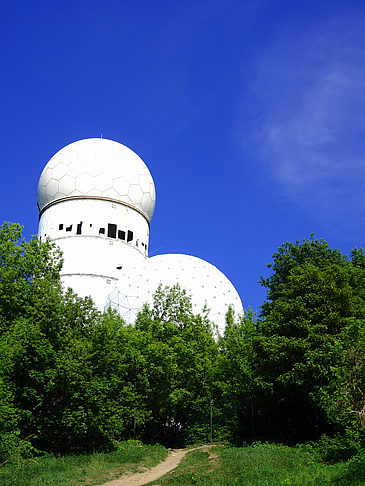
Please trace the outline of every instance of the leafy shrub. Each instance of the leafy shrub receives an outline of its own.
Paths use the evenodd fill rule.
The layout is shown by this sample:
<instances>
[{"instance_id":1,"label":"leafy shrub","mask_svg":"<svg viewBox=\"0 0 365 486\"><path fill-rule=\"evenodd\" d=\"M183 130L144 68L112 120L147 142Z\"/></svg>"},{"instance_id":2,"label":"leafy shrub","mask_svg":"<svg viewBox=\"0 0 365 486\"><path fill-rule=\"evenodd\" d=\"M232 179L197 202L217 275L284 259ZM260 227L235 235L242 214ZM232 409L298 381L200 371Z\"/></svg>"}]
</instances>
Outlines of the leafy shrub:
<instances>
[{"instance_id":1,"label":"leafy shrub","mask_svg":"<svg viewBox=\"0 0 365 486\"><path fill-rule=\"evenodd\" d=\"M41 453L34 447L33 447L30 441L24 440L19 437L20 433L19 431L3 433L0 438L0 463L18 461L20 457L29 458Z\"/></svg>"},{"instance_id":2,"label":"leafy shrub","mask_svg":"<svg viewBox=\"0 0 365 486\"><path fill-rule=\"evenodd\" d=\"M353 455L354 456L360 452L360 446L359 441L354 438L350 436L345 436L337 435L333 437L329 437L325 435L323 435L318 443L318 449L324 461L332 463L350 459Z\"/></svg>"},{"instance_id":3,"label":"leafy shrub","mask_svg":"<svg viewBox=\"0 0 365 486\"><path fill-rule=\"evenodd\" d=\"M365 481L365 450L363 450L348 460L345 466L345 471L349 477L353 479Z\"/></svg>"}]
</instances>

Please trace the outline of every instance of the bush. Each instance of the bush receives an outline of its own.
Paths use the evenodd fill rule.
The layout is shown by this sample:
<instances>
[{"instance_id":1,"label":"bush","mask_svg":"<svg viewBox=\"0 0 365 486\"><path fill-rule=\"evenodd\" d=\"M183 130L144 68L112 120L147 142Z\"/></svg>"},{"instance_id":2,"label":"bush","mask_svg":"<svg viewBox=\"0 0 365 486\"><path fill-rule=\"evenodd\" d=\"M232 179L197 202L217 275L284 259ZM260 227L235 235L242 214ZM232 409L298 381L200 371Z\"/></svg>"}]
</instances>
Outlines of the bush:
<instances>
[{"instance_id":1,"label":"bush","mask_svg":"<svg viewBox=\"0 0 365 486\"><path fill-rule=\"evenodd\" d=\"M329 437L325 435L323 435L318 443L318 449L320 453L323 460L327 462L333 463L350 459L352 457L361 452L361 445L358 440L355 439L350 436L345 436L337 435L333 437Z\"/></svg>"},{"instance_id":2,"label":"bush","mask_svg":"<svg viewBox=\"0 0 365 486\"><path fill-rule=\"evenodd\" d=\"M347 476L353 479L365 481L365 450L363 450L348 460L345 466L345 471Z\"/></svg>"}]
</instances>

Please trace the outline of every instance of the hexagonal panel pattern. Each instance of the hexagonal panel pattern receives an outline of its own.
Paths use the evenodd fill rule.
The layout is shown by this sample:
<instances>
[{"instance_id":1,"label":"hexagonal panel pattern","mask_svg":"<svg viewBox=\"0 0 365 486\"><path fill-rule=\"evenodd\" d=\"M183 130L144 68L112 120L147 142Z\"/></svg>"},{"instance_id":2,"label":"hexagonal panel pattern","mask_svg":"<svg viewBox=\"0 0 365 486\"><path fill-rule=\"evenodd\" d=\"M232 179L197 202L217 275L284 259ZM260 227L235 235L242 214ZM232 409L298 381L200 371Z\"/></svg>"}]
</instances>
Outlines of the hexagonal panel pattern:
<instances>
[{"instance_id":1,"label":"hexagonal panel pattern","mask_svg":"<svg viewBox=\"0 0 365 486\"><path fill-rule=\"evenodd\" d=\"M114 141L100 138L93 138L78 141L66 146L54 155L44 169L39 179L37 200L40 210L50 203L59 199L75 196L109 197L131 205L143 212L150 222L154 211L156 195L152 177L148 169L140 157L127 147Z\"/></svg>"},{"instance_id":2,"label":"hexagonal panel pattern","mask_svg":"<svg viewBox=\"0 0 365 486\"><path fill-rule=\"evenodd\" d=\"M86 194L90 191L95 187L95 178L89 174L84 172L76 179L76 189L81 193Z\"/></svg>"},{"instance_id":3,"label":"hexagonal panel pattern","mask_svg":"<svg viewBox=\"0 0 365 486\"><path fill-rule=\"evenodd\" d=\"M70 176L71 175L66 174L61 177L59 181L59 192L65 197L70 193L75 190L75 187L76 183L75 178Z\"/></svg>"},{"instance_id":4,"label":"hexagonal panel pattern","mask_svg":"<svg viewBox=\"0 0 365 486\"><path fill-rule=\"evenodd\" d=\"M140 206L141 206L142 199L143 197L143 193L142 189L139 185L135 184L131 184L129 188L128 194L131 201L133 205Z\"/></svg>"},{"instance_id":5,"label":"hexagonal panel pattern","mask_svg":"<svg viewBox=\"0 0 365 486\"><path fill-rule=\"evenodd\" d=\"M233 307L236 313L243 313L243 307L239 296L232 283L213 265L199 258L183 254L166 254L152 257L137 266L126 267L123 277L109 296L107 305L117 310L127 323L134 323L138 313L146 302L152 304L154 294L160 283L164 286L172 286L178 283L182 289L185 289L192 299L194 313L202 313L207 310L209 319L216 324L220 333L224 333L225 323L225 317L229 304Z\"/></svg>"}]
</instances>

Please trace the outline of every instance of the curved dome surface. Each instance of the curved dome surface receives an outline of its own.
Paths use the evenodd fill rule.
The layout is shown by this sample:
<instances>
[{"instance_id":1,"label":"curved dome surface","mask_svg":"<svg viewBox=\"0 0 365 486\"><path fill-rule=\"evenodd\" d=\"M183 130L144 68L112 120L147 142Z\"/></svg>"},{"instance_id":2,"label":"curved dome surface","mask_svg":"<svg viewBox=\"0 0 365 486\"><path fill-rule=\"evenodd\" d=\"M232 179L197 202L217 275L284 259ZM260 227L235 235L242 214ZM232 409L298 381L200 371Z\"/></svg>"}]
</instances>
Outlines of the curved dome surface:
<instances>
[{"instance_id":1,"label":"curved dome surface","mask_svg":"<svg viewBox=\"0 0 365 486\"><path fill-rule=\"evenodd\" d=\"M166 254L152 257L140 265L129 267L123 280L119 286L111 292L107 305L119 311L120 315L129 323L133 323L138 313L146 302L152 304L154 294L160 283L164 286L173 286L177 283L191 295L194 313L201 313L206 305L209 310L208 318L217 325L220 333L224 333L225 325L225 317L229 304L233 307L236 313L243 313L243 307L239 296L233 285L221 271L211 264L199 258L183 254Z\"/></svg>"},{"instance_id":2,"label":"curved dome surface","mask_svg":"<svg viewBox=\"0 0 365 486\"><path fill-rule=\"evenodd\" d=\"M112 199L126 204L135 208L143 213L150 222L154 211L156 195L153 179L147 167L140 157L127 147L117 142L102 138L89 138L72 143L63 148L52 157L44 169L39 180L37 198L40 211L53 202L70 197L81 196Z\"/></svg>"}]
</instances>

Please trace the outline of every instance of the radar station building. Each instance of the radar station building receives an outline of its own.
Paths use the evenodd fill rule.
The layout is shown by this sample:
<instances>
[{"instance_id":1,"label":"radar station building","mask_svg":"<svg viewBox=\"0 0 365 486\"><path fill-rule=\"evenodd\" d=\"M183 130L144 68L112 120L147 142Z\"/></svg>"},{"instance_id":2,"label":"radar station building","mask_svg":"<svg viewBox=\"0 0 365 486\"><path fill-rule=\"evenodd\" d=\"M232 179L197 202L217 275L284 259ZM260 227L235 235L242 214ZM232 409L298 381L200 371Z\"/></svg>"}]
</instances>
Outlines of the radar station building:
<instances>
[{"instance_id":1,"label":"radar station building","mask_svg":"<svg viewBox=\"0 0 365 486\"><path fill-rule=\"evenodd\" d=\"M201 313L206 305L210 310L208 316L218 327L220 333L224 333L225 315L230 304L237 313L243 313L241 300L232 283L213 265L199 258L184 254L165 254L148 257L150 223L154 212L156 196L154 181L147 167L141 158L127 147L117 142L101 138L90 138L69 144L54 155L46 165L39 179L37 199L40 218L38 236L42 239L49 238L60 247L63 253L64 262L61 274L62 283L65 288L70 287L81 297L90 296L99 310L104 311L109 307L116 309L127 323L134 323L136 316L145 303L152 303L154 294L160 284L172 286L177 283L191 295L194 313Z\"/></svg>"}]
</instances>

